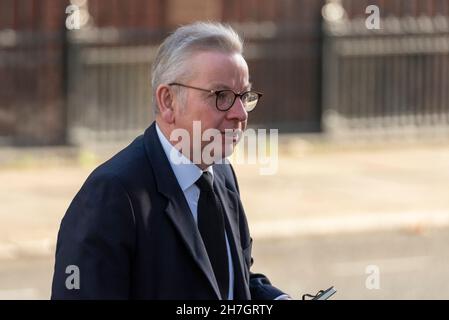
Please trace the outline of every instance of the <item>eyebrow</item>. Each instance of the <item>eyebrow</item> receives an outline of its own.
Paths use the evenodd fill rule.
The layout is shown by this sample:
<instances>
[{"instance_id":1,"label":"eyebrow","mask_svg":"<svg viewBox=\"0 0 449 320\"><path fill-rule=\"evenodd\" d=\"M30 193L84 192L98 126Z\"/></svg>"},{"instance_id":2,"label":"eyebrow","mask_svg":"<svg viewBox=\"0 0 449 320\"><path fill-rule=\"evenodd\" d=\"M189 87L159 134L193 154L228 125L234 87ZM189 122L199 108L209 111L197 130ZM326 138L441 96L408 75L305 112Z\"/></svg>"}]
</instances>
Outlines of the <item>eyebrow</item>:
<instances>
[{"instance_id":1,"label":"eyebrow","mask_svg":"<svg viewBox=\"0 0 449 320\"><path fill-rule=\"evenodd\" d=\"M217 90L233 90L233 89L226 85L221 83L213 83L212 86L214 88ZM244 86L244 90L243 91L251 90L252 86L252 83L249 82L248 84Z\"/></svg>"}]
</instances>

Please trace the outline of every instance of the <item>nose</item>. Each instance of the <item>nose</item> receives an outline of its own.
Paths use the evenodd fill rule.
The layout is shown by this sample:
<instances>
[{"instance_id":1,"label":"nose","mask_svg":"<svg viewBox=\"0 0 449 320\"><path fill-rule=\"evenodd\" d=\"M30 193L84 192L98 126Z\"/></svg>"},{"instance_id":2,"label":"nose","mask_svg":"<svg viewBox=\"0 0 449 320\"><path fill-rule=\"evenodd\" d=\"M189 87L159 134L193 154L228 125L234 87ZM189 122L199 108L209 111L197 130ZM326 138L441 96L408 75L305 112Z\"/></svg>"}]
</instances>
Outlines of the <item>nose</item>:
<instances>
[{"instance_id":1,"label":"nose","mask_svg":"<svg viewBox=\"0 0 449 320\"><path fill-rule=\"evenodd\" d=\"M234 102L234 103L227 113L227 118L230 120L237 120L241 122L246 121L248 117L248 113L245 109L242 101L240 97L237 97Z\"/></svg>"}]
</instances>

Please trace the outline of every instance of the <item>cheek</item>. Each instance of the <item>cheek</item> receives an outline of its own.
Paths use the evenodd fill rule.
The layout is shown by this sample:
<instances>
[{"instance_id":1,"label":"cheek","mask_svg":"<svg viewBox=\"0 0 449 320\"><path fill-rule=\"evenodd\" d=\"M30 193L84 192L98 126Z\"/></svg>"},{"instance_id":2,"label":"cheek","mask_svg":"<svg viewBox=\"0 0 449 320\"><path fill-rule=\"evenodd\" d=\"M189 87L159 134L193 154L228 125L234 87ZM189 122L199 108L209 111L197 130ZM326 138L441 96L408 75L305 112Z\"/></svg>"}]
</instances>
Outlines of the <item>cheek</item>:
<instances>
[{"instance_id":1,"label":"cheek","mask_svg":"<svg viewBox=\"0 0 449 320\"><path fill-rule=\"evenodd\" d=\"M222 113L212 109L209 106L209 110L202 112L199 116L202 121L202 128L208 129L212 129L211 128L220 130L224 121L225 121L224 112L222 115Z\"/></svg>"},{"instance_id":2,"label":"cheek","mask_svg":"<svg viewBox=\"0 0 449 320\"><path fill-rule=\"evenodd\" d=\"M178 123L182 123L185 122L186 119L189 111L188 106L188 105L181 104L177 104L175 109L174 112Z\"/></svg>"}]
</instances>

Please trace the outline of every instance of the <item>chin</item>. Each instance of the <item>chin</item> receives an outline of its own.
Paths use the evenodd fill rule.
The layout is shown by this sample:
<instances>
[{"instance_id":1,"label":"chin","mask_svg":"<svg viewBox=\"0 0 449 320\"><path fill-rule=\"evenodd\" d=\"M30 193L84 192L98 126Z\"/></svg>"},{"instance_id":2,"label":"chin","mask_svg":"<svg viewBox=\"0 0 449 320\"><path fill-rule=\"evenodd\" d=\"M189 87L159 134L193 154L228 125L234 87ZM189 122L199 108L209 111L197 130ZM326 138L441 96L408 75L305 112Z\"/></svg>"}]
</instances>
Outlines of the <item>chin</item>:
<instances>
[{"instance_id":1,"label":"chin","mask_svg":"<svg viewBox=\"0 0 449 320\"><path fill-rule=\"evenodd\" d=\"M223 147L223 158L227 158L227 157L231 156L234 151L236 143L237 142L232 142L234 143L224 144Z\"/></svg>"}]
</instances>

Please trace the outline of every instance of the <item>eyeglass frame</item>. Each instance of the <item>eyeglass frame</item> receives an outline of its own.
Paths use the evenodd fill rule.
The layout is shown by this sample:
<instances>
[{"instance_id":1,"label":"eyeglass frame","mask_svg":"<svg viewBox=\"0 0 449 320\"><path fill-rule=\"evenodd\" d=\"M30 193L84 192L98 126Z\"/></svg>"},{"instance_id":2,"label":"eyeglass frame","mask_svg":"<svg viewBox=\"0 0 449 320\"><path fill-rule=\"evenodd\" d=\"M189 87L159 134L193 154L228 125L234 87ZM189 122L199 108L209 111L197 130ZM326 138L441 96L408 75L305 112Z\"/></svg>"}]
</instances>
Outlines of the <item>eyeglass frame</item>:
<instances>
[{"instance_id":1,"label":"eyeglass frame","mask_svg":"<svg viewBox=\"0 0 449 320\"><path fill-rule=\"evenodd\" d=\"M216 98L216 103L215 105L217 110L224 112L225 112L231 109L234 104L238 96L241 100L244 95L250 92L254 93L258 95L258 100L255 105L264 94L262 93L257 91L251 90L249 90L239 94L230 89L217 90L200 88L175 82L174 82L167 84L170 86L174 85L202 91L215 94ZM231 91L234 95L234 99L232 103L229 107L223 110L218 107L218 98L220 93L225 91ZM248 111L245 109L246 112L250 112L254 110L255 106L252 110Z\"/></svg>"}]
</instances>

